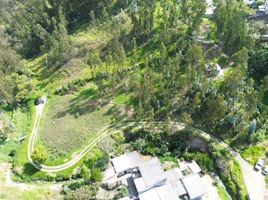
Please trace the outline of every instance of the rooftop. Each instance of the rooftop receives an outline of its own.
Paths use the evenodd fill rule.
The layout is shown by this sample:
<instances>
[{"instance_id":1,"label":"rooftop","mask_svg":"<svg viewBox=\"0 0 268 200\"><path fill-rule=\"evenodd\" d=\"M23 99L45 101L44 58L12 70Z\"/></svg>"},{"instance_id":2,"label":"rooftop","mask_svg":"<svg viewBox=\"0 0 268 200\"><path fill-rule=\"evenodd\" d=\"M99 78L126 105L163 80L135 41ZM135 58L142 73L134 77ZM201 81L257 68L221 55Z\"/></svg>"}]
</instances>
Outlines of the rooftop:
<instances>
[{"instance_id":1,"label":"rooftop","mask_svg":"<svg viewBox=\"0 0 268 200\"><path fill-rule=\"evenodd\" d=\"M207 193L207 189L201 178L198 174L192 174L187 176L183 178L182 177L182 182L191 200L194 199L200 198L201 197Z\"/></svg>"},{"instance_id":2,"label":"rooftop","mask_svg":"<svg viewBox=\"0 0 268 200\"><path fill-rule=\"evenodd\" d=\"M139 198L141 200L180 200L180 199L177 195L175 191L173 190L171 186L167 185L164 185L160 187L157 187L146 192L140 195Z\"/></svg>"},{"instance_id":3,"label":"rooftop","mask_svg":"<svg viewBox=\"0 0 268 200\"><path fill-rule=\"evenodd\" d=\"M128 152L115 158L111 159L111 161L117 174L121 172L123 172L130 169L137 167L141 161L140 156L140 154L136 151L132 151L134 152Z\"/></svg>"},{"instance_id":4,"label":"rooftop","mask_svg":"<svg viewBox=\"0 0 268 200\"><path fill-rule=\"evenodd\" d=\"M198 164L194 161L192 161L188 164L188 168L194 173L200 173L202 171Z\"/></svg>"},{"instance_id":5,"label":"rooftop","mask_svg":"<svg viewBox=\"0 0 268 200\"><path fill-rule=\"evenodd\" d=\"M147 188L151 187L156 184L164 181L166 178L165 174L161 166L161 165L160 161L156 158L152 158L152 159L140 163L139 167L141 175L143 179L144 183Z\"/></svg>"},{"instance_id":6,"label":"rooftop","mask_svg":"<svg viewBox=\"0 0 268 200\"><path fill-rule=\"evenodd\" d=\"M167 182L176 192L178 196L181 196L187 194L187 192L182 183L180 180L182 177L183 179L183 175L180 169L179 168L176 168L169 170L165 172L165 174L167 178Z\"/></svg>"}]
</instances>

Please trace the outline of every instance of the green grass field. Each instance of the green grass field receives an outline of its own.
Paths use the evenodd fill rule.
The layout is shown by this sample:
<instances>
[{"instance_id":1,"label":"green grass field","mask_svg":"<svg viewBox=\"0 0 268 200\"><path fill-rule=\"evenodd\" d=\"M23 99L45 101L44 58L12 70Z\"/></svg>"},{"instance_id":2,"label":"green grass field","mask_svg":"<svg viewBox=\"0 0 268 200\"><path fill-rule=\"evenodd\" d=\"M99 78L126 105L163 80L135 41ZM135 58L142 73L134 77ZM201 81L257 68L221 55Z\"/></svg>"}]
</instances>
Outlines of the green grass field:
<instances>
[{"instance_id":1,"label":"green grass field","mask_svg":"<svg viewBox=\"0 0 268 200\"><path fill-rule=\"evenodd\" d=\"M49 150L50 157L46 164L58 164L69 158L74 152L78 152L85 146L93 140L109 125L111 118L107 113L110 107L109 103L96 98L97 93L94 87L91 86L76 94L70 94L62 96L55 96L49 100L45 108L41 123L39 134L39 142L42 142Z\"/></svg>"}]
</instances>

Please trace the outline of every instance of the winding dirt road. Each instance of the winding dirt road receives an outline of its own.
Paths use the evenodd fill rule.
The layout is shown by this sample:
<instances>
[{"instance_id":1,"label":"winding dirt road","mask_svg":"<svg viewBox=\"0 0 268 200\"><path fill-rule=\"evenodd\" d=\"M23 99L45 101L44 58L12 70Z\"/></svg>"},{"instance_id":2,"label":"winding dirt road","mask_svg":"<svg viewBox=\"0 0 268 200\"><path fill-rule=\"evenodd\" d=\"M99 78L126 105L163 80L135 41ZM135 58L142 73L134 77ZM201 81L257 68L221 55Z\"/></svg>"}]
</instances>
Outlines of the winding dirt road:
<instances>
[{"instance_id":1,"label":"winding dirt road","mask_svg":"<svg viewBox=\"0 0 268 200\"><path fill-rule=\"evenodd\" d=\"M37 137L38 129L45 104L41 104L36 107L36 116L32 132L29 140L28 147L28 161L36 168L42 171L50 173L57 172L64 170L76 164L101 141L106 137L111 134L123 128L131 126L145 126L149 124L148 122L134 122L128 123L114 127L105 129L102 133L89 144L77 155L72 159L63 164L55 166L38 165L34 163L31 157L31 154L33 151L37 141ZM217 142L217 144L228 150L236 159L239 162L247 189L248 193L252 196L252 200L268 200L268 193L265 187L265 181L263 176L259 173L254 171L252 166L248 163L234 150L225 143L205 132L196 129L194 129L198 131L201 136L207 139ZM174 125L176 125L177 130L181 130L185 128L184 124L177 122L173 122ZM163 124L163 122L153 122L156 124Z\"/></svg>"}]
</instances>

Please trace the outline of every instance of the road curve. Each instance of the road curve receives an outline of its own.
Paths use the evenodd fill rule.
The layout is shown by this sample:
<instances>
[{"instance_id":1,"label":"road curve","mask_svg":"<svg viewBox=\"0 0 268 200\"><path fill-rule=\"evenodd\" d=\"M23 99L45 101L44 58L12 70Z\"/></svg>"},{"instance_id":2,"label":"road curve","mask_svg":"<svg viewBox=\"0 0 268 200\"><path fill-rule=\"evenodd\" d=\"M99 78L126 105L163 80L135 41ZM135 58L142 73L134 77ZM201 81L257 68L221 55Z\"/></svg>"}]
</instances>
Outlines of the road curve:
<instances>
[{"instance_id":1,"label":"road curve","mask_svg":"<svg viewBox=\"0 0 268 200\"><path fill-rule=\"evenodd\" d=\"M32 132L29 139L28 148L28 161L36 168L42 171L50 173L57 172L67 169L71 167L77 163L88 153L101 141L106 137L111 134L123 128L134 126L143 126L150 124L147 122L131 122L120 125L113 127L109 127L105 129L102 133L89 144L77 155L72 159L63 164L55 166L39 165L35 164L31 158L31 154L33 151L37 141L37 137L38 129L45 104L40 105L36 106L36 116ZM198 129L194 129L203 137L207 139L211 140L215 142L222 147L228 150L236 159L239 162L247 189L248 193L250 193L253 198L252 200L266 200L267 191L265 187L265 182L264 178L261 174L254 171L252 166L248 163L233 149L228 145L222 141L215 137ZM181 130L185 128L185 124L177 122L172 123L177 126L177 130ZM155 124L163 124L163 122L152 122Z\"/></svg>"}]
</instances>

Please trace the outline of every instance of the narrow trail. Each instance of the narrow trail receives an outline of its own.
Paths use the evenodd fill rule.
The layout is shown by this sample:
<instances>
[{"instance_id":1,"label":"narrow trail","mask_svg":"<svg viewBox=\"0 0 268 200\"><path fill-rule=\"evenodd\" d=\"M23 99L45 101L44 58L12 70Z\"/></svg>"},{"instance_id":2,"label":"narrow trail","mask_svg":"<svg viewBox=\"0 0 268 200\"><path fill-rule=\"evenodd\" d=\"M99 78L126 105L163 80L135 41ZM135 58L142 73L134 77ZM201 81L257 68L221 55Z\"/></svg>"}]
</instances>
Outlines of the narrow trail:
<instances>
[{"instance_id":1,"label":"narrow trail","mask_svg":"<svg viewBox=\"0 0 268 200\"><path fill-rule=\"evenodd\" d=\"M77 163L87 154L101 141L109 135L121 129L126 128L132 126L142 126L151 125L153 123L144 122L132 122L117 126L113 127L109 127L105 129L102 133L83 149L80 153L70 160L63 164L55 166L39 165L35 164L31 158L31 154L34 149L35 145L37 141L37 137L38 129L42 115L45 104L46 103L35 106L36 110L36 116L32 132L29 139L28 148L28 161L36 168L42 171L50 173L57 172L67 169L71 167ZM205 138L213 141L230 152L235 158L239 163L241 168L245 184L248 192L254 198L251 200L268 200L268 193L265 186L265 182L264 177L259 173L254 171L253 167L248 163L233 149L227 144L215 137L198 129L194 129L198 131L201 136ZM173 122L174 125L176 125L177 130L181 130L185 128L185 124L177 122ZM159 125L164 123L163 122L152 122Z\"/></svg>"}]
</instances>

